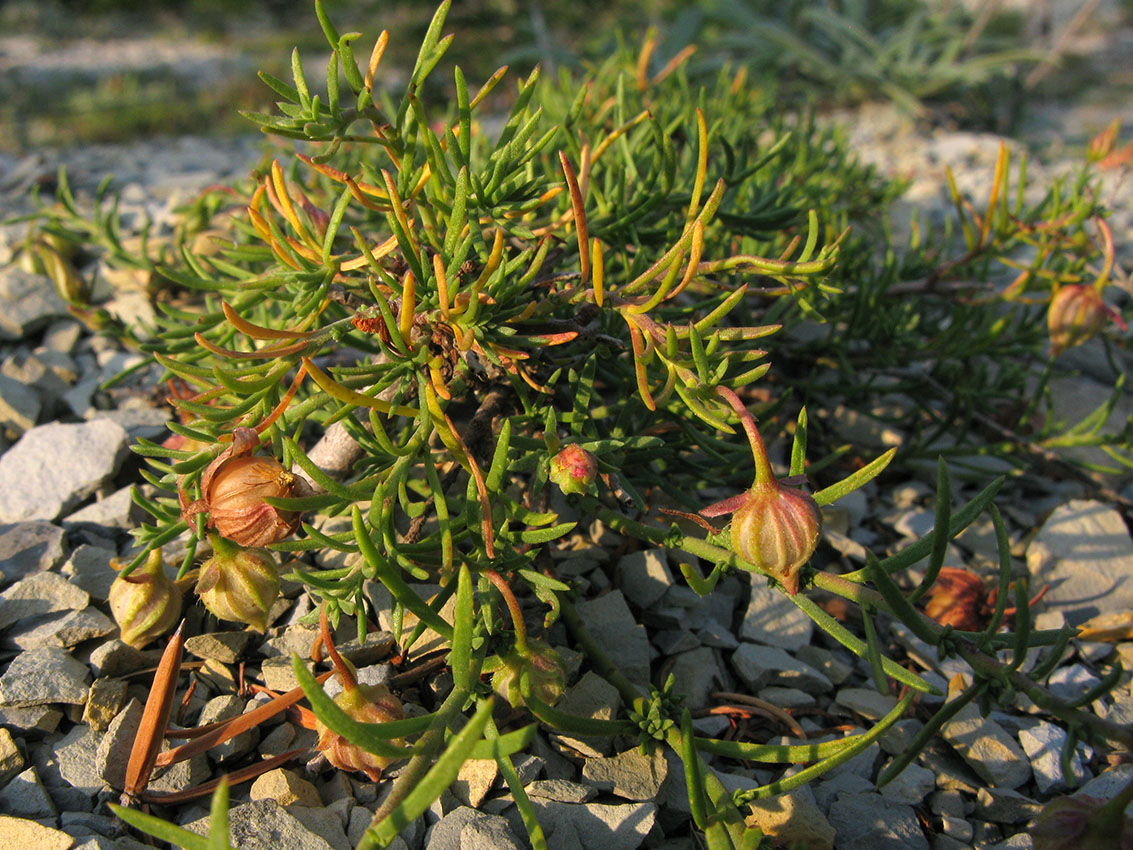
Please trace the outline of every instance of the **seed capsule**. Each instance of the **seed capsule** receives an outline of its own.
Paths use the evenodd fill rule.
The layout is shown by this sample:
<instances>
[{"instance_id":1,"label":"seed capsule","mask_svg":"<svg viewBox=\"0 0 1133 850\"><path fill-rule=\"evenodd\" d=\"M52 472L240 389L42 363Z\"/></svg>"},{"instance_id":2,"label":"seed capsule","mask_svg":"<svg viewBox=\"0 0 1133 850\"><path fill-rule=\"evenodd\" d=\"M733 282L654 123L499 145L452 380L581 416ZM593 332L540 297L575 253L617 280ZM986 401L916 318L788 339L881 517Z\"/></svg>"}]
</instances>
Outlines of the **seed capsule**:
<instances>
[{"instance_id":1,"label":"seed capsule","mask_svg":"<svg viewBox=\"0 0 1133 850\"><path fill-rule=\"evenodd\" d=\"M220 619L244 623L262 633L266 628L270 611L279 594L280 585L279 568L271 551L263 548L244 549L214 534L209 536L214 548L214 555L202 565L196 590L205 607Z\"/></svg>"},{"instance_id":2,"label":"seed capsule","mask_svg":"<svg viewBox=\"0 0 1133 850\"><path fill-rule=\"evenodd\" d=\"M562 696L566 685L566 667L561 655L545 642L537 638L528 638L526 653L515 652L500 656L500 665L491 676L491 684L494 691L514 708L519 708L525 705L524 693L526 688L530 694L541 702L551 706L555 705Z\"/></svg>"},{"instance_id":3,"label":"seed capsule","mask_svg":"<svg viewBox=\"0 0 1133 850\"><path fill-rule=\"evenodd\" d=\"M336 704L352 719L360 722L379 723L404 719L404 710L400 701L384 684L370 685L347 683L343 690L335 699ZM368 752L325 726L320 720L316 719L316 730L318 737L316 748L324 753L328 762L339 769L364 772L375 783L380 780L382 770L397 759ZM400 744L399 740L391 740L391 744Z\"/></svg>"},{"instance_id":4,"label":"seed capsule","mask_svg":"<svg viewBox=\"0 0 1133 850\"><path fill-rule=\"evenodd\" d=\"M815 551L821 531L821 513L815 500L805 493L772 481L754 484L741 505L734 512L731 527L731 538L734 551L748 561L778 579L791 596L798 592L798 572Z\"/></svg>"},{"instance_id":5,"label":"seed capsule","mask_svg":"<svg viewBox=\"0 0 1133 850\"><path fill-rule=\"evenodd\" d=\"M210 528L214 528L224 537L242 546L265 546L287 538L298 528L301 512L279 509L267 504L264 499L309 495L311 491L305 481L289 472L274 457L251 454L259 444L259 437L253 429L238 428L233 431L233 444L216 458L203 473L201 480L202 498L190 503L182 490L182 516L188 523L199 513L208 512Z\"/></svg>"},{"instance_id":6,"label":"seed capsule","mask_svg":"<svg viewBox=\"0 0 1133 850\"><path fill-rule=\"evenodd\" d=\"M1063 352L1088 340L1102 329L1110 312L1097 289L1091 286L1077 285L1064 285L1058 289L1051 301L1048 310L1048 326L1051 343L1051 356L1056 357Z\"/></svg>"},{"instance_id":7,"label":"seed capsule","mask_svg":"<svg viewBox=\"0 0 1133 850\"><path fill-rule=\"evenodd\" d=\"M109 591L109 602L112 615L120 628L122 641L135 648L141 648L157 637L171 630L178 620L182 606L182 593L175 583L165 575L163 558L160 549L154 549L149 554L145 563L126 576L116 578Z\"/></svg>"}]
</instances>

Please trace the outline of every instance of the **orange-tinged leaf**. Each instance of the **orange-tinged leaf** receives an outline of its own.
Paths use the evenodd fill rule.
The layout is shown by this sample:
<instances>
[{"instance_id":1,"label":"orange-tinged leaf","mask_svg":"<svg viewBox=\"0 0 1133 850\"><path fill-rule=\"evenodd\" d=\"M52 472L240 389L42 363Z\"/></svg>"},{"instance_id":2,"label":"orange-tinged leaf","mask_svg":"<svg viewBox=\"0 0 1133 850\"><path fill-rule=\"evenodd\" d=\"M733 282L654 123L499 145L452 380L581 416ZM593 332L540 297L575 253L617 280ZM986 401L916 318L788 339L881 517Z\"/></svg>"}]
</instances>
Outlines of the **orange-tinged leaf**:
<instances>
[{"instance_id":1,"label":"orange-tinged leaf","mask_svg":"<svg viewBox=\"0 0 1133 850\"><path fill-rule=\"evenodd\" d=\"M364 84L367 89L372 89L374 79L383 55L389 40L389 31L383 30L377 39L368 62L367 70L364 79Z\"/></svg>"},{"instance_id":2,"label":"orange-tinged leaf","mask_svg":"<svg viewBox=\"0 0 1133 850\"><path fill-rule=\"evenodd\" d=\"M1109 154L1098 163L1100 168L1105 169L1114 170L1128 166L1133 159L1133 142L1130 142L1121 148Z\"/></svg>"},{"instance_id":3,"label":"orange-tinged leaf","mask_svg":"<svg viewBox=\"0 0 1133 850\"><path fill-rule=\"evenodd\" d=\"M1133 612L1126 611L1118 613L1104 614L1092 618L1080 626L1077 637L1081 640L1114 643L1133 639Z\"/></svg>"},{"instance_id":4,"label":"orange-tinged leaf","mask_svg":"<svg viewBox=\"0 0 1133 850\"><path fill-rule=\"evenodd\" d=\"M318 386L330 395L348 404L375 409L388 414L410 416L416 416L419 411L414 408L392 404L385 400L358 393L337 382L313 363L309 358L304 357L303 362L312 378Z\"/></svg>"},{"instance_id":5,"label":"orange-tinged leaf","mask_svg":"<svg viewBox=\"0 0 1133 850\"><path fill-rule=\"evenodd\" d=\"M580 270L581 274L580 283L585 284L589 277L590 269L589 234L584 205L584 199L573 167L564 151L559 151L560 164L570 193L578 247L580 255Z\"/></svg>"},{"instance_id":6,"label":"orange-tinged leaf","mask_svg":"<svg viewBox=\"0 0 1133 850\"><path fill-rule=\"evenodd\" d=\"M1113 151L1121 124L1120 119L1114 119L1106 128L1090 140L1087 149L1088 158L1092 161L1101 160L1110 155Z\"/></svg>"},{"instance_id":7,"label":"orange-tinged leaf","mask_svg":"<svg viewBox=\"0 0 1133 850\"><path fill-rule=\"evenodd\" d=\"M375 262L391 253L397 246L397 240L396 236L392 236L370 250L370 255ZM366 256L360 256L357 258L343 263L339 266L342 271L350 271L366 267L369 262Z\"/></svg>"},{"instance_id":8,"label":"orange-tinged leaf","mask_svg":"<svg viewBox=\"0 0 1133 850\"><path fill-rule=\"evenodd\" d=\"M226 302L222 301L222 310L226 318L236 329L248 336L257 339L307 339L315 333L269 328L253 324L242 317Z\"/></svg>"},{"instance_id":9,"label":"orange-tinged leaf","mask_svg":"<svg viewBox=\"0 0 1133 850\"><path fill-rule=\"evenodd\" d=\"M305 350L307 346L305 340L300 340L284 346L271 346L252 352L243 352L225 348L210 341L198 332L193 335L198 344L210 352L226 357L236 359L267 359L292 355Z\"/></svg>"},{"instance_id":10,"label":"orange-tinged leaf","mask_svg":"<svg viewBox=\"0 0 1133 850\"><path fill-rule=\"evenodd\" d=\"M180 762L206 751L238 735L255 727L298 702L304 695L302 689L297 687L246 713L234 718L194 729L171 731L167 736L190 739L187 743L158 754L154 766L164 766ZM330 671L317 677L320 683L326 681L335 671Z\"/></svg>"}]
</instances>

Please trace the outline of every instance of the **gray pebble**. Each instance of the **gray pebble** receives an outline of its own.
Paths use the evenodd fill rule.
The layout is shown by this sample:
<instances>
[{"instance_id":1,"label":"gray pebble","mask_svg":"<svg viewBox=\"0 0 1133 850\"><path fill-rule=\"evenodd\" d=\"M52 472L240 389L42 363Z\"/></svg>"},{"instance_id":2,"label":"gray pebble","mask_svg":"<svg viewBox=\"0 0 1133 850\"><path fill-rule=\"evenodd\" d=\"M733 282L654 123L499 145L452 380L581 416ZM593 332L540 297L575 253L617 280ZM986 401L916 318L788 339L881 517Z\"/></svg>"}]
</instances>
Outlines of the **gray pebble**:
<instances>
[{"instance_id":1,"label":"gray pebble","mask_svg":"<svg viewBox=\"0 0 1133 850\"><path fill-rule=\"evenodd\" d=\"M62 561L65 555L62 528L41 520L0 525L0 581L16 581L37 572L52 569Z\"/></svg>"},{"instance_id":2,"label":"gray pebble","mask_svg":"<svg viewBox=\"0 0 1133 850\"><path fill-rule=\"evenodd\" d=\"M65 649L45 648L23 652L14 658L0 679L0 704L15 707L22 707L54 703L80 705L85 702L90 681L90 674L86 665L73 658Z\"/></svg>"},{"instance_id":3,"label":"gray pebble","mask_svg":"<svg viewBox=\"0 0 1133 850\"><path fill-rule=\"evenodd\" d=\"M0 521L9 522L39 519L54 520L100 488L116 472L126 453L127 433L118 425L104 419L80 424L51 423L28 430L0 459Z\"/></svg>"}]
</instances>

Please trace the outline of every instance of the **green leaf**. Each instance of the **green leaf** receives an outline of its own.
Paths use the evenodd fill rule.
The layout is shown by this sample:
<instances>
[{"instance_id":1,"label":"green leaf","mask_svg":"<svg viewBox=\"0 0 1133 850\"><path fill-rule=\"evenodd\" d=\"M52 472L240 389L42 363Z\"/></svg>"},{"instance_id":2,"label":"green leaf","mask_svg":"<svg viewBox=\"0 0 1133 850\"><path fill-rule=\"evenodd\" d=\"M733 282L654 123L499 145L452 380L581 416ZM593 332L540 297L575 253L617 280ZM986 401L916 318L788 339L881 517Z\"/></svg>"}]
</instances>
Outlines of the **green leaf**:
<instances>
[{"instance_id":1,"label":"green leaf","mask_svg":"<svg viewBox=\"0 0 1133 850\"><path fill-rule=\"evenodd\" d=\"M330 729L371 754L390 759L406 758L414 753L414 749L392 743L388 735L375 732L374 728L377 724L359 722L351 718L329 697L298 655L292 653L292 668L316 716Z\"/></svg>"},{"instance_id":2,"label":"green leaf","mask_svg":"<svg viewBox=\"0 0 1133 850\"><path fill-rule=\"evenodd\" d=\"M113 813L126 823L160 840L165 841L187 850L216 850L218 845L207 837L199 835L167 822L153 815L111 803L109 807ZM223 845L219 845L222 850L233 850L226 840Z\"/></svg>"},{"instance_id":3,"label":"green leaf","mask_svg":"<svg viewBox=\"0 0 1133 850\"><path fill-rule=\"evenodd\" d=\"M454 687L461 690L471 690L473 673L472 654L472 632L474 620L472 580L467 564L462 564L457 574L456 600L451 651L449 655L449 661L452 672Z\"/></svg>"},{"instance_id":4,"label":"green leaf","mask_svg":"<svg viewBox=\"0 0 1133 850\"><path fill-rule=\"evenodd\" d=\"M477 742L471 751L469 758L474 759L491 759L495 760L508 757L518 752L525 751L534 738L538 728L536 724L528 725L503 735Z\"/></svg>"},{"instance_id":5,"label":"green leaf","mask_svg":"<svg viewBox=\"0 0 1133 850\"><path fill-rule=\"evenodd\" d=\"M378 578L398 601L417 616L422 623L430 627L447 640L451 640L453 635L453 627L428 606L417 593L412 590L401 576L399 571L382 556L374 544L364 523L358 505L353 505L352 510L352 517L355 539L364 558Z\"/></svg>"},{"instance_id":6,"label":"green leaf","mask_svg":"<svg viewBox=\"0 0 1133 850\"><path fill-rule=\"evenodd\" d=\"M892 460L898 449L894 447L890 449L868 464L836 484L815 493L813 497L819 505L828 505L859 488L882 472Z\"/></svg>"},{"instance_id":7,"label":"green leaf","mask_svg":"<svg viewBox=\"0 0 1133 850\"><path fill-rule=\"evenodd\" d=\"M488 699L481 702L473 717L467 721L463 729L448 742L448 746L425 776L386 817L369 831L383 846L387 846L400 831L426 811L432 803L456 778L461 766L471 755L491 716L493 700Z\"/></svg>"}]
</instances>

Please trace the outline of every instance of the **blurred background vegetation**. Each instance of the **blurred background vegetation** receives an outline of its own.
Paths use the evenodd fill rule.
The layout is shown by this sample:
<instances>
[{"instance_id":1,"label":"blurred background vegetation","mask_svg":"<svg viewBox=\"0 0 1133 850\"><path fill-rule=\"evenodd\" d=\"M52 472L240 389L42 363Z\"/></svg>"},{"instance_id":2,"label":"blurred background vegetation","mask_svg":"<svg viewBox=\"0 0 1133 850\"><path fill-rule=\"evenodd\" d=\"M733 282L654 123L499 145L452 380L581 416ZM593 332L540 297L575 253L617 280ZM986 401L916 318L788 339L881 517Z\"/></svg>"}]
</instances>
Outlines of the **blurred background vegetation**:
<instances>
[{"instance_id":1,"label":"blurred background vegetation","mask_svg":"<svg viewBox=\"0 0 1133 850\"><path fill-rule=\"evenodd\" d=\"M771 88L786 103L843 106L881 98L920 118L974 128L1010 131L1020 118L1028 94L1074 91L1073 60L1060 55L1060 75L1045 73L1069 30L1083 27L1086 20L1060 19L1049 3L1010 4L993 0L670 0L537 0L456 0L446 29L462 33L449 55L472 80L485 78L501 63L521 72L540 62L550 72L607 57L618 40L640 44L651 27L660 38L652 62L658 68L692 42L699 46L689 71L709 76L728 63L746 67L749 85ZM13 153L43 146L122 140L141 135L247 133L253 126L237 114L240 109L270 111L273 95L254 75L261 69L286 78L289 49L296 44L311 70L323 60L322 35L313 24L312 4L301 0L0 0L0 149ZM331 15L372 37L383 28L398 34L386 55L383 72L410 67L415 49L433 11L433 4L412 0L326 0ZM1129 2L1115 11L1128 22Z\"/></svg>"}]
</instances>

